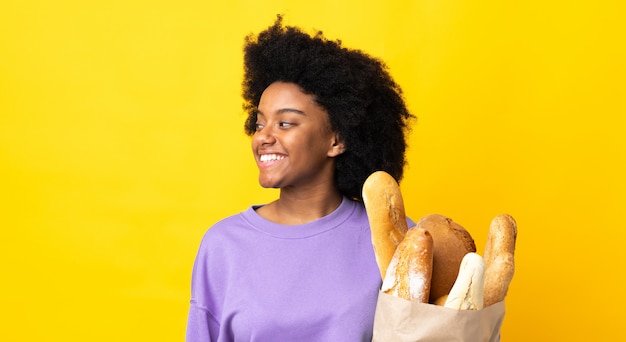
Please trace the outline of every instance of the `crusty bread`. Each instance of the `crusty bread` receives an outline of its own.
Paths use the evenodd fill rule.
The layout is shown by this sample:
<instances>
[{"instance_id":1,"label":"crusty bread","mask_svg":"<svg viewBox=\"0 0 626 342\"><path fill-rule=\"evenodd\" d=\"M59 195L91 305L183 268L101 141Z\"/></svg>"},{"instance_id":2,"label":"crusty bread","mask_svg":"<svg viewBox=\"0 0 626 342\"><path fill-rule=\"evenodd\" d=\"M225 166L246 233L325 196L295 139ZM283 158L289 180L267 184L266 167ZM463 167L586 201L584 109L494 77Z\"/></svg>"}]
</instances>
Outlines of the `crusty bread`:
<instances>
[{"instance_id":1,"label":"crusty bread","mask_svg":"<svg viewBox=\"0 0 626 342\"><path fill-rule=\"evenodd\" d=\"M433 241L431 235L427 230L420 228L413 228L408 231L405 237L398 246L389 265L381 290L386 293L401 298L408 300L416 300L424 303L428 302L432 272L433 250Z\"/></svg>"},{"instance_id":2,"label":"crusty bread","mask_svg":"<svg viewBox=\"0 0 626 342\"><path fill-rule=\"evenodd\" d=\"M384 279L387 269L397 247L403 239L408 229L402 196L397 181L390 175L383 171L378 171L371 174L364 183L362 193L363 199L371 229L371 237L376 259L381 275L381 279Z\"/></svg>"},{"instance_id":3,"label":"crusty bread","mask_svg":"<svg viewBox=\"0 0 626 342\"><path fill-rule=\"evenodd\" d=\"M514 261L514 255L517 233L517 226L513 217L507 214L500 214L494 218L491 222L484 253L485 268L484 291L484 306L486 307L504 300L508 291L509 285L513 277L515 268Z\"/></svg>"},{"instance_id":4,"label":"crusty bread","mask_svg":"<svg viewBox=\"0 0 626 342\"><path fill-rule=\"evenodd\" d=\"M479 254L473 253L467 253L462 260L457 278L447 298L444 306L450 308L462 310L479 310L483 308L484 302L484 298L483 294L484 288L484 280L485 266L483 258Z\"/></svg>"},{"instance_id":5,"label":"crusty bread","mask_svg":"<svg viewBox=\"0 0 626 342\"><path fill-rule=\"evenodd\" d=\"M423 228L429 231L432 236L433 242L433 271L431 285L429 303L433 303L441 297L448 294L456 280L463 257L468 253L472 252L476 252L476 247L473 239L467 230L451 219L445 216L437 214L429 214L419 220L416 227Z\"/></svg>"}]
</instances>

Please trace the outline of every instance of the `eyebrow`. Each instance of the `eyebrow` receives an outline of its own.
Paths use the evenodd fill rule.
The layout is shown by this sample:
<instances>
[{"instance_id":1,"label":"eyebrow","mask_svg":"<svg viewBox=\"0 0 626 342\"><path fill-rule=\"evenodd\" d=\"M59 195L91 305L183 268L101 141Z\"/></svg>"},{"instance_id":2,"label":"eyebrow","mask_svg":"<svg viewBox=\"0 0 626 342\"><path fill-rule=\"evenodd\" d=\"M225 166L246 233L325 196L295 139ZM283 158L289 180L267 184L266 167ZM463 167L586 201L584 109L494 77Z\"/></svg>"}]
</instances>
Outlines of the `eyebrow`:
<instances>
[{"instance_id":1,"label":"eyebrow","mask_svg":"<svg viewBox=\"0 0 626 342\"><path fill-rule=\"evenodd\" d=\"M305 115L305 112L294 108L281 108L276 111L276 114L293 113L301 115ZM261 111L257 109L257 115L263 115L265 114Z\"/></svg>"}]
</instances>

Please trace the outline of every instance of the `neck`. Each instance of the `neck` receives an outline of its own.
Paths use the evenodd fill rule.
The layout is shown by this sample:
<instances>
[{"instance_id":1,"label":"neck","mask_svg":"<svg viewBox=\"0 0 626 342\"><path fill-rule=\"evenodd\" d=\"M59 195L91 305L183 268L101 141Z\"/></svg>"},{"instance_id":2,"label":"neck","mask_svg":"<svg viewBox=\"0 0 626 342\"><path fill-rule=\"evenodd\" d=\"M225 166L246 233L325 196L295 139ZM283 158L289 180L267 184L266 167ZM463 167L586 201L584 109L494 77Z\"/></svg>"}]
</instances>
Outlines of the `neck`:
<instances>
[{"instance_id":1,"label":"neck","mask_svg":"<svg viewBox=\"0 0 626 342\"><path fill-rule=\"evenodd\" d=\"M307 223L323 217L331 213L339 207L343 198L340 192L334 188L330 191L316 192L300 192L291 191L287 187L280 190L280 197L275 201L259 209L258 213L265 218L277 223L288 225L293 225Z\"/></svg>"}]
</instances>

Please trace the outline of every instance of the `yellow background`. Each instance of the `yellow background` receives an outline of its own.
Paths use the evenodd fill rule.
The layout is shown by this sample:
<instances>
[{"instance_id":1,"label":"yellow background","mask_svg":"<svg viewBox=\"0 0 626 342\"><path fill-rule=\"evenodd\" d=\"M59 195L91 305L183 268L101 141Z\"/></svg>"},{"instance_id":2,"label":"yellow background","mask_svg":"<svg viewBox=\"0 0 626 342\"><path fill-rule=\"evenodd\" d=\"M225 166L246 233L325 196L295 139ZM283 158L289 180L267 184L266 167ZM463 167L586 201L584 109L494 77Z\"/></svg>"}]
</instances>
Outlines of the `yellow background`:
<instances>
[{"instance_id":1,"label":"yellow background","mask_svg":"<svg viewBox=\"0 0 626 342\"><path fill-rule=\"evenodd\" d=\"M410 136L409 166L402 186L409 215L415 219L432 212L448 215L472 231L481 252L491 217L506 211L519 221L517 269L508 298L502 341L608 341L623 336L625 211L626 169L626 77L623 18L624 8L619 1L526 1L476 0L370 1L223 1L71 1L8 0L0 4L0 126L1 228L0 341L181 341L184 337L192 262L204 231L218 219L275 198L276 191L259 189L247 139L244 135L240 93L242 37L271 25L277 12L286 14L286 22L308 30L322 29L328 37L383 58L402 87L411 110L419 117Z\"/></svg>"}]
</instances>

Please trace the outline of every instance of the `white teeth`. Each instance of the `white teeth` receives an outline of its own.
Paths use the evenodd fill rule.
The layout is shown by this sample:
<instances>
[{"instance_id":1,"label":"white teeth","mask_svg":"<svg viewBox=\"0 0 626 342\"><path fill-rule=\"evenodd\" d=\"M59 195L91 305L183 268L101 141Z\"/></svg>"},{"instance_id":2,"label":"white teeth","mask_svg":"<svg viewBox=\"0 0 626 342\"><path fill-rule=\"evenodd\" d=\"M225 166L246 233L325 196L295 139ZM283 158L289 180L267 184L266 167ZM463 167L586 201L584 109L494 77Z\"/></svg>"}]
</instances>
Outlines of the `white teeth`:
<instances>
[{"instance_id":1,"label":"white teeth","mask_svg":"<svg viewBox=\"0 0 626 342\"><path fill-rule=\"evenodd\" d=\"M260 161L263 162L267 162L271 161L280 160L284 159L285 157L281 155L271 154L265 154L260 156Z\"/></svg>"}]
</instances>

